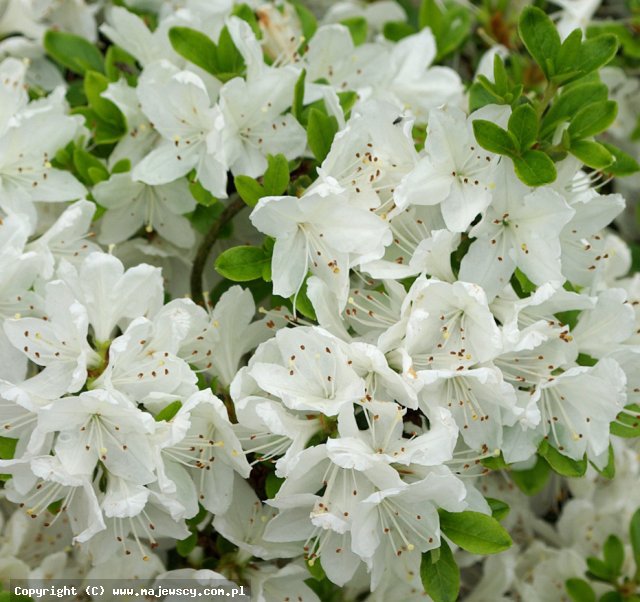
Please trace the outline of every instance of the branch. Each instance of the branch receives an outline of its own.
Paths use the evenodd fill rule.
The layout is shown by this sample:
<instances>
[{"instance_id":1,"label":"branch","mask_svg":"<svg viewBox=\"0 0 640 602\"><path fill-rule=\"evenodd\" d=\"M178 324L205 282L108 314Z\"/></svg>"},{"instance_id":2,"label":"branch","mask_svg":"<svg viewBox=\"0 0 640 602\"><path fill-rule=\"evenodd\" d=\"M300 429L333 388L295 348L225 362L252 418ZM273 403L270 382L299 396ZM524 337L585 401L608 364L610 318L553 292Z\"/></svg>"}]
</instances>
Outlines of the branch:
<instances>
[{"instance_id":1,"label":"branch","mask_svg":"<svg viewBox=\"0 0 640 602\"><path fill-rule=\"evenodd\" d=\"M229 203L219 217L212 225L199 247L192 267L190 283L191 283L191 294L193 301L199 305L204 305L202 275L211 250L217 239L222 228L237 214L247 206L239 196L235 195L230 198Z\"/></svg>"}]
</instances>

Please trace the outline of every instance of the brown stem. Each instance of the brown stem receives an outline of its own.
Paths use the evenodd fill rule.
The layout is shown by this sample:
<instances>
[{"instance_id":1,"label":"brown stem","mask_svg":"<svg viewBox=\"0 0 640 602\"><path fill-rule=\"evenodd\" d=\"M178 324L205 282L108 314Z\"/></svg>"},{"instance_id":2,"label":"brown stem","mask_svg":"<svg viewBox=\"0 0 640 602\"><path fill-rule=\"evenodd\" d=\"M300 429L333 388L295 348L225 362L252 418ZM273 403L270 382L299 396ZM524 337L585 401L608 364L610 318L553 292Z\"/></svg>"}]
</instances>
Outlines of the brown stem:
<instances>
[{"instance_id":1,"label":"brown stem","mask_svg":"<svg viewBox=\"0 0 640 602\"><path fill-rule=\"evenodd\" d=\"M202 277L204 269L210 253L211 249L217 240L220 232L224 225L225 225L246 206L240 197L236 195L231 197L228 205L213 224L200 245L193 264L190 281L191 285L191 294L193 301L199 305L204 305L203 286Z\"/></svg>"}]
</instances>

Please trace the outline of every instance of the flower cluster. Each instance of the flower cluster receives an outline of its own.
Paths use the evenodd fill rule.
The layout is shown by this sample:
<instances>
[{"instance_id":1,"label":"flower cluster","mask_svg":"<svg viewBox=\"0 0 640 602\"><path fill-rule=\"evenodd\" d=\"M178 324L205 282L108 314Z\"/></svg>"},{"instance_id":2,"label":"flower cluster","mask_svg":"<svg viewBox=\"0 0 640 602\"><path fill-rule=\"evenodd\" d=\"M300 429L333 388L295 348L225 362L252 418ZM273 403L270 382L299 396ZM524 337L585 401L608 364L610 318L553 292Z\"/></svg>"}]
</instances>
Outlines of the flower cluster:
<instances>
[{"instance_id":1,"label":"flower cluster","mask_svg":"<svg viewBox=\"0 0 640 602\"><path fill-rule=\"evenodd\" d=\"M317 17L301 2L103 2L18 0L0 7L0 96L0 465L5 526L0 539L0 578L156 578L228 579L251 586L257 600L458 600L541 600L578 599L587 556L605 554L602 571L621 597L638 584L632 567L612 560L624 546L637 551L640 541L625 531L640 500L632 491L639 469L634 438L640 436L640 278L635 270L624 197L637 177L637 81L625 74L640 55L625 26L598 19L599 3L558 2L557 23L535 6L495 16L473 5L425 0L418 11L399 2L337 2Z\"/></svg>"}]
</instances>

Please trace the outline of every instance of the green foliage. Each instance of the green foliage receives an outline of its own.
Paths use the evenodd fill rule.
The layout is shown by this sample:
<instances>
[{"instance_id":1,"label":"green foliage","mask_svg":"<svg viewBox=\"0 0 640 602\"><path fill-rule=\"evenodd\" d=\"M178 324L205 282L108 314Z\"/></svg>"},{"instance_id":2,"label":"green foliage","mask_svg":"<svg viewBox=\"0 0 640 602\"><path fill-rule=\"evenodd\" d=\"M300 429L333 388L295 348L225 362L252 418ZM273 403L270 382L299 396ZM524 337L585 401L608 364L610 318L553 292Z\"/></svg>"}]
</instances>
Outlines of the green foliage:
<instances>
[{"instance_id":1,"label":"green foliage","mask_svg":"<svg viewBox=\"0 0 640 602\"><path fill-rule=\"evenodd\" d=\"M84 38L74 34L54 30L50 30L45 33L43 41L44 47L48 55L54 60L62 66L77 74L82 75L91 70L104 73L105 69L103 57L99 50L90 42Z\"/></svg>"},{"instance_id":2,"label":"green foliage","mask_svg":"<svg viewBox=\"0 0 640 602\"><path fill-rule=\"evenodd\" d=\"M585 580L577 578L566 580L566 588L572 601L577 602L596 602L596 595L592 587Z\"/></svg>"},{"instance_id":3,"label":"green foliage","mask_svg":"<svg viewBox=\"0 0 640 602\"><path fill-rule=\"evenodd\" d=\"M634 438L640 436L640 405L636 404L631 404L626 406L624 411L619 414L614 422L611 423L611 434L625 438Z\"/></svg>"},{"instance_id":4,"label":"green foliage","mask_svg":"<svg viewBox=\"0 0 640 602\"><path fill-rule=\"evenodd\" d=\"M509 548L512 543L511 538L508 533L495 518L475 511L468 511L453 513L440 509L439 512L441 529L448 538L466 551L476 554L493 554L501 552Z\"/></svg>"},{"instance_id":5,"label":"green foliage","mask_svg":"<svg viewBox=\"0 0 640 602\"><path fill-rule=\"evenodd\" d=\"M175 51L188 60L216 77L221 81L225 82L244 73L245 68L244 59L234 44L227 27L222 28L217 45L208 36L194 29L186 27L172 27L169 31L169 39Z\"/></svg>"},{"instance_id":6,"label":"green foliage","mask_svg":"<svg viewBox=\"0 0 640 602\"><path fill-rule=\"evenodd\" d=\"M127 123L125 117L116 105L101 95L107 89L109 82L107 77L95 71L89 71L85 74L84 89L88 104L88 108L81 111L85 116L88 126L91 130L96 144L107 144L117 142L127 131Z\"/></svg>"},{"instance_id":7,"label":"green foliage","mask_svg":"<svg viewBox=\"0 0 640 602\"><path fill-rule=\"evenodd\" d=\"M172 420L178 412L182 406L182 402L178 400L172 402L166 406L155 416L155 420L159 422L162 421L166 421L168 422Z\"/></svg>"},{"instance_id":8,"label":"green foliage","mask_svg":"<svg viewBox=\"0 0 640 602\"><path fill-rule=\"evenodd\" d=\"M262 178L262 184L249 176L239 175L234 178L234 182L237 192L245 203L250 207L254 207L261 198L267 196L279 196L286 192L290 182L289 163L284 155L279 154L274 156L270 155L267 158L268 166Z\"/></svg>"},{"instance_id":9,"label":"green foliage","mask_svg":"<svg viewBox=\"0 0 640 602\"><path fill-rule=\"evenodd\" d=\"M452 553L446 541L442 540L440 548L428 551L422 554L420 570L420 576L425 591L434 602L455 602L458 598L460 587L460 572Z\"/></svg>"},{"instance_id":10,"label":"green foliage","mask_svg":"<svg viewBox=\"0 0 640 602\"><path fill-rule=\"evenodd\" d=\"M249 246L236 246L221 253L217 258L215 262L215 269L223 277L236 282L245 282L261 278L265 269L270 263L270 258L261 247Z\"/></svg>"},{"instance_id":11,"label":"green foliage","mask_svg":"<svg viewBox=\"0 0 640 602\"><path fill-rule=\"evenodd\" d=\"M336 118L328 115L317 109L312 108L309 113L308 118L307 133L308 143L317 161L321 163L327 155L331 147L334 137L338 130L338 123Z\"/></svg>"},{"instance_id":12,"label":"green foliage","mask_svg":"<svg viewBox=\"0 0 640 602\"><path fill-rule=\"evenodd\" d=\"M548 480L550 473L549 465L542 457L538 456L536 462L532 468L525 470L512 470L510 473L511 478L521 491L528 495L533 495L542 490Z\"/></svg>"},{"instance_id":13,"label":"green foliage","mask_svg":"<svg viewBox=\"0 0 640 602\"><path fill-rule=\"evenodd\" d=\"M340 23L348 28L355 45L358 46L366 42L368 34L368 23L364 17L352 17L340 21Z\"/></svg>"},{"instance_id":14,"label":"green foliage","mask_svg":"<svg viewBox=\"0 0 640 602\"><path fill-rule=\"evenodd\" d=\"M486 498L487 503L488 503L492 513L493 518L499 521L505 518L510 513L510 508L508 504L500 500L493 498Z\"/></svg>"},{"instance_id":15,"label":"green foliage","mask_svg":"<svg viewBox=\"0 0 640 602\"><path fill-rule=\"evenodd\" d=\"M563 476L570 477L579 477L585 474L587 467L587 462L586 457L581 460L575 460L568 457L549 444L547 440L543 440L539 447L538 452L547 462L553 471Z\"/></svg>"},{"instance_id":16,"label":"green foliage","mask_svg":"<svg viewBox=\"0 0 640 602\"><path fill-rule=\"evenodd\" d=\"M445 3L440 3L435 0L423 0L420 6L418 21L420 29L429 27L435 37L437 49L436 63L459 48L464 42L471 32L471 17L468 9L453 2Z\"/></svg>"}]
</instances>

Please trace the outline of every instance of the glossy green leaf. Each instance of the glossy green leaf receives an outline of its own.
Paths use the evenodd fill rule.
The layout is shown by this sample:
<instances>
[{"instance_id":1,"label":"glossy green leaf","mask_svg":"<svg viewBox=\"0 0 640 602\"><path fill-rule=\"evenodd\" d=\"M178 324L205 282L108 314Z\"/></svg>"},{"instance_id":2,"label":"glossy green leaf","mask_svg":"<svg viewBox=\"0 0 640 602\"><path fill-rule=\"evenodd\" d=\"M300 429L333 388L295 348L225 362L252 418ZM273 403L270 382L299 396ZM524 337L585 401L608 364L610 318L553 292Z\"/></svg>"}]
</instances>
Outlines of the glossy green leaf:
<instances>
[{"instance_id":1,"label":"glossy green leaf","mask_svg":"<svg viewBox=\"0 0 640 602\"><path fill-rule=\"evenodd\" d=\"M605 563L614 576L620 576L625 557L623 542L615 535L608 536L603 545L603 558Z\"/></svg>"},{"instance_id":2,"label":"glossy green leaf","mask_svg":"<svg viewBox=\"0 0 640 602\"><path fill-rule=\"evenodd\" d=\"M538 64L549 80L554 74L554 63L561 46L560 37L555 25L547 15L539 8L532 6L528 6L523 9L519 19L518 28L520 36L529 53Z\"/></svg>"},{"instance_id":3,"label":"glossy green leaf","mask_svg":"<svg viewBox=\"0 0 640 602\"><path fill-rule=\"evenodd\" d=\"M45 33L43 41L44 47L46 51L56 62L70 70L80 75L84 75L86 71L93 70L104 74L104 61L101 53L91 42L80 36L70 33L50 30Z\"/></svg>"},{"instance_id":4,"label":"glossy green leaf","mask_svg":"<svg viewBox=\"0 0 640 602\"><path fill-rule=\"evenodd\" d=\"M243 175L239 175L234 178L235 187L242 200L250 207L254 207L258 202L261 197L266 196L266 193L264 187L254 179L248 176Z\"/></svg>"},{"instance_id":5,"label":"glossy green leaf","mask_svg":"<svg viewBox=\"0 0 640 602\"><path fill-rule=\"evenodd\" d=\"M508 549L512 543L511 537L498 521L492 517L478 512L468 511L453 513L440 509L439 512L441 529L446 536L463 549L475 554L494 554Z\"/></svg>"},{"instance_id":6,"label":"glossy green leaf","mask_svg":"<svg viewBox=\"0 0 640 602\"><path fill-rule=\"evenodd\" d=\"M519 151L517 141L513 135L492 122L485 120L473 120L473 129L476 140L485 149L495 153L512 157L516 156Z\"/></svg>"},{"instance_id":7,"label":"glossy green leaf","mask_svg":"<svg viewBox=\"0 0 640 602\"><path fill-rule=\"evenodd\" d=\"M253 280L261 277L264 264L270 261L270 258L266 257L262 248L250 246L236 246L221 253L215 261L215 268L218 273L224 277L235 282L244 282Z\"/></svg>"},{"instance_id":8,"label":"glossy green leaf","mask_svg":"<svg viewBox=\"0 0 640 602\"><path fill-rule=\"evenodd\" d=\"M583 459L578 461L564 455L545 440L543 440L539 447L538 452L549 464L552 470L563 476L572 477L579 477L585 474L587 467L587 460Z\"/></svg>"},{"instance_id":9,"label":"glossy green leaf","mask_svg":"<svg viewBox=\"0 0 640 602\"><path fill-rule=\"evenodd\" d=\"M458 598L460 586L460 572L452 553L446 541L441 540L441 545L439 549L428 551L422 554L420 570L420 576L425 591L434 602L455 602Z\"/></svg>"},{"instance_id":10,"label":"glossy green leaf","mask_svg":"<svg viewBox=\"0 0 640 602\"><path fill-rule=\"evenodd\" d=\"M585 580L577 578L573 578L566 581L565 586L568 594L573 602L596 602L596 595L592 587Z\"/></svg>"},{"instance_id":11,"label":"glossy green leaf","mask_svg":"<svg viewBox=\"0 0 640 602\"><path fill-rule=\"evenodd\" d=\"M165 406L155 417L156 422L165 421L170 422L178 412L182 406L182 402L180 400L176 400Z\"/></svg>"},{"instance_id":12,"label":"glossy green leaf","mask_svg":"<svg viewBox=\"0 0 640 602\"><path fill-rule=\"evenodd\" d=\"M191 28L185 27L172 27L169 31L169 40L174 50L184 58L208 72L214 75L220 72L220 65L218 61L218 56L216 44L206 35L201 32Z\"/></svg>"},{"instance_id":13,"label":"glossy green leaf","mask_svg":"<svg viewBox=\"0 0 640 602\"><path fill-rule=\"evenodd\" d=\"M493 518L499 521L505 518L509 514L510 510L510 506L506 503L500 500L493 498L485 498L491 510Z\"/></svg>"},{"instance_id":14,"label":"glossy green leaf","mask_svg":"<svg viewBox=\"0 0 640 602\"><path fill-rule=\"evenodd\" d=\"M548 480L550 473L550 469L548 464L543 458L538 457L534 466L527 470L511 470L510 476L517 486L527 495L534 495L543 489Z\"/></svg>"},{"instance_id":15,"label":"glossy green leaf","mask_svg":"<svg viewBox=\"0 0 640 602\"><path fill-rule=\"evenodd\" d=\"M613 101L602 101L585 106L576 113L569 124L568 131L572 139L581 139L593 136L607 129L613 122L617 114L617 104Z\"/></svg>"},{"instance_id":16,"label":"glossy green leaf","mask_svg":"<svg viewBox=\"0 0 640 602\"><path fill-rule=\"evenodd\" d=\"M516 174L524 183L530 186L538 186L548 184L552 182L556 179L557 175L556 169L553 162L544 152L536 150L526 150L520 157L514 158L514 166Z\"/></svg>"},{"instance_id":17,"label":"glossy green leaf","mask_svg":"<svg viewBox=\"0 0 640 602\"><path fill-rule=\"evenodd\" d=\"M614 160L613 155L608 151L606 147L599 143L591 140L576 140L571 143L570 152L579 159L586 165L595 169L602 169L606 168L612 164Z\"/></svg>"},{"instance_id":18,"label":"glossy green leaf","mask_svg":"<svg viewBox=\"0 0 640 602\"><path fill-rule=\"evenodd\" d=\"M263 177L263 185L266 196L275 196L282 195L287 189L289 182L289 166L286 157L282 153L274 156L270 155L267 157L268 161L268 167Z\"/></svg>"},{"instance_id":19,"label":"glossy green leaf","mask_svg":"<svg viewBox=\"0 0 640 602\"><path fill-rule=\"evenodd\" d=\"M538 132L538 119L535 111L531 105L527 104L523 104L515 108L510 117L508 123L508 130L511 132L518 142L521 150L529 149L533 145L536 140Z\"/></svg>"},{"instance_id":20,"label":"glossy green leaf","mask_svg":"<svg viewBox=\"0 0 640 602\"><path fill-rule=\"evenodd\" d=\"M327 115L318 109L312 108L309 113L307 131L308 143L317 161L321 163L327 155L331 147L334 137L338 130L338 124L335 117Z\"/></svg>"}]
</instances>

